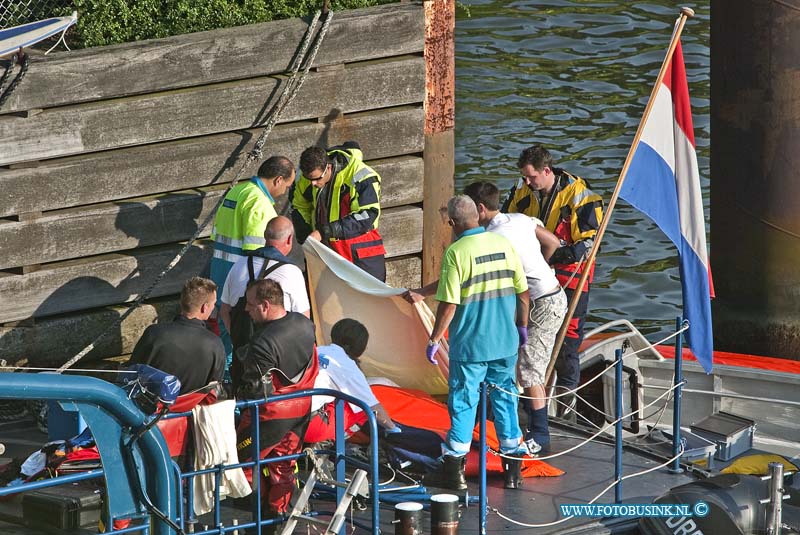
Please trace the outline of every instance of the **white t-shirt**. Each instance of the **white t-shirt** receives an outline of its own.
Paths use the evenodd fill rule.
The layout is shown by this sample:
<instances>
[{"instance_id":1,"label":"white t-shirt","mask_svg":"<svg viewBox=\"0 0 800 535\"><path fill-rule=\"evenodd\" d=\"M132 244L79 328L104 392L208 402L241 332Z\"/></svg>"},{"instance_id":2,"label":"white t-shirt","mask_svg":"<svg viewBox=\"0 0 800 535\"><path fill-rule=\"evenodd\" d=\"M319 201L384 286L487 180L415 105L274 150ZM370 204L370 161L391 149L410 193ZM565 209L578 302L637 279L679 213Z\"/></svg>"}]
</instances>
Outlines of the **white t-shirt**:
<instances>
[{"instance_id":1,"label":"white t-shirt","mask_svg":"<svg viewBox=\"0 0 800 535\"><path fill-rule=\"evenodd\" d=\"M373 393L363 373L357 365L355 361L350 358L341 347L335 344L317 347L320 363L318 375L315 381L314 388L324 388L339 391L364 401L370 407L376 406L379 402ZM330 396L312 396L312 411L317 410L334 399ZM352 410L356 413L363 411L360 407L354 404L350 404Z\"/></svg>"},{"instance_id":2,"label":"white t-shirt","mask_svg":"<svg viewBox=\"0 0 800 535\"><path fill-rule=\"evenodd\" d=\"M310 308L309 300L302 271L295 264L285 264L271 272L266 278L276 281L281 285L284 293L284 306L287 311L302 313L306 313ZM249 279L249 275L246 256L237 260L229 272L222 291L221 301L233 307L245 293ZM254 277L259 275L265 259L256 255L253 259L253 267ZM275 264L276 260L269 260L268 268Z\"/></svg>"},{"instance_id":3,"label":"white t-shirt","mask_svg":"<svg viewBox=\"0 0 800 535\"><path fill-rule=\"evenodd\" d=\"M505 237L510 241L521 260L529 286L530 298L535 299L547 294L559 284L552 269L541 254L541 246L536 236L536 224L533 219L523 214L517 213L508 214L499 212L490 222L487 227L488 231L497 233Z\"/></svg>"}]
</instances>

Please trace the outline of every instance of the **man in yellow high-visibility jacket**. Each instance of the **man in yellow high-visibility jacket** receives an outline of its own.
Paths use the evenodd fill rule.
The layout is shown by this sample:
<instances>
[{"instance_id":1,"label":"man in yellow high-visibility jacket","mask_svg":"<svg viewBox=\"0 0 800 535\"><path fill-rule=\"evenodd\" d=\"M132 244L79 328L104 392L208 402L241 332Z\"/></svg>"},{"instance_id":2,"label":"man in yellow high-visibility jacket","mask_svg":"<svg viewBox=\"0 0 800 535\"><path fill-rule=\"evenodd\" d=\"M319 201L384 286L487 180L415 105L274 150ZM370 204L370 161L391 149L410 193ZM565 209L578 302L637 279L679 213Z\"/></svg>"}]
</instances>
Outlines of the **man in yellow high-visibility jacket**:
<instances>
[{"instance_id":1,"label":"man in yellow high-visibility jacket","mask_svg":"<svg viewBox=\"0 0 800 535\"><path fill-rule=\"evenodd\" d=\"M275 199L286 193L295 180L295 170L293 162L284 156L272 156L262 163L256 175L249 180L240 183L230 190L217 211L211 236L214 241L214 249L210 267L210 278L216 283L218 288L224 287L225 280L231 268L238 259L243 258L250 252L265 246L264 233L267 223L277 215L274 207ZM220 321L219 326L223 342L229 354L231 350L230 338ZM218 295L217 309L221 306Z\"/></svg>"},{"instance_id":2,"label":"man in yellow high-visibility jacket","mask_svg":"<svg viewBox=\"0 0 800 535\"><path fill-rule=\"evenodd\" d=\"M310 236L325 243L349 261L383 282L386 276L384 244L378 229L380 214L380 176L363 161L363 154L356 142L348 142L341 146L326 150L320 147L309 147L301 154L300 163L301 175L296 184L292 198L294 226L300 239Z\"/></svg>"}]
</instances>

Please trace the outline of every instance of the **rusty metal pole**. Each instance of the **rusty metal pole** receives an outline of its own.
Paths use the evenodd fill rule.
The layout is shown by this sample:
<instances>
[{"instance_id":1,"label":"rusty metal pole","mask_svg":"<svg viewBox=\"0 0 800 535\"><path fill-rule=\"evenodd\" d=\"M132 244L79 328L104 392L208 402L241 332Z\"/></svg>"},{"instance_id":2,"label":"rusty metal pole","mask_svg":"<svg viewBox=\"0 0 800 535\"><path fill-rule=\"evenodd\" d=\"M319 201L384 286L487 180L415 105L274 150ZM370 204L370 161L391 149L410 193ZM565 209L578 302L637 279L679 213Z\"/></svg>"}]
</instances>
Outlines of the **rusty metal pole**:
<instances>
[{"instance_id":1,"label":"rusty metal pole","mask_svg":"<svg viewBox=\"0 0 800 535\"><path fill-rule=\"evenodd\" d=\"M423 227L423 248L422 285L439 278L442 253L451 242L451 233L442 214L443 208L445 215L447 202L453 193L454 185L455 72L455 48L454 43L455 21L455 0L424 0L425 24L424 54L426 63L426 95L424 105L425 118Z\"/></svg>"},{"instance_id":2,"label":"rusty metal pole","mask_svg":"<svg viewBox=\"0 0 800 535\"><path fill-rule=\"evenodd\" d=\"M798 359L800 352L800 210L800 42L800 2L762 0L751 2L711 0L711 261L716 292L713 304L715 349Z\"/></svg>"}]
</instances>

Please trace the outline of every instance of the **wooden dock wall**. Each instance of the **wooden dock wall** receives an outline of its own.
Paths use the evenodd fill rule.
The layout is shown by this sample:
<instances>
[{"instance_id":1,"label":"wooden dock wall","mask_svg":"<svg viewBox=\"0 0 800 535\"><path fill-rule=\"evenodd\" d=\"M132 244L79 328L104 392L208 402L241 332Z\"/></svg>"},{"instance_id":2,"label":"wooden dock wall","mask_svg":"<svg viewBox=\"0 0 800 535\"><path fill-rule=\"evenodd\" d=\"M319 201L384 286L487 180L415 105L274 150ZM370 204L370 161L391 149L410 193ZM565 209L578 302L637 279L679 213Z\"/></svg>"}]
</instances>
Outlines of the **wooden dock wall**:
<instances>
[{"instance_id":1,"label":"wooden dock wall","mask_svg":"<svg viewBox=\"0 0 800 535\"><path fill-rule=\"evenodd\" d=\"M152 281L209 214L261 131L259 127L286 84L286 72L306 30L307 22L296 19L57 54L32 60L27 75L0 113L0 359L31 366L62 364L103 332ZM298 98L285 111L267 141L263 155L284 154L296 161L307 145L332 146L353 138L361 143L367 160L383 177L381 228L388 252L388 282L398 287L420 284L423 219L425 60L423 56L424 16L422 5L405 3L337 13ZM168 318L177 311L176 297L185 278L202 272L209 260L208 225L193 248L154 290L149 300L83 360L88 361L129 353L144 328L158 317ZM255 164L243 178L256 172Z\"/></svg>"}]
</instances>

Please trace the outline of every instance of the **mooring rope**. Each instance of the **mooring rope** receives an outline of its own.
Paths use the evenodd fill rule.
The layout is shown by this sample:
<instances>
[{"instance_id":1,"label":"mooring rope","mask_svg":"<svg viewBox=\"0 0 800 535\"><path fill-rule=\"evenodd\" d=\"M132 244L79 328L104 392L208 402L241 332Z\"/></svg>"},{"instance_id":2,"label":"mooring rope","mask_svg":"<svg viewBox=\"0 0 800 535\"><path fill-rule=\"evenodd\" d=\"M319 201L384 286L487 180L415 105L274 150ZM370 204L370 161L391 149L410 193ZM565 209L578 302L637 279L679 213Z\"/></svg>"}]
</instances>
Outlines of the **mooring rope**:
<instances>
[{"instance_id":1,"label":"mooring rope","mask_svg":"<svg viewBox=\"0 0 800 535\"><path fill-rule=\"evenodd\" d=\"M0 81L0 90L6 82L10 73L13 69L14 65L18 61L17 56L21 56L20 70L14 79L0 95L0 109L26 75L29 64L29 56L20 50L18 53L13 56L10 64L6 69Z\"/></svg>"},{"instance_id":2,"label":"mooring rope","mask_svg":"<svg viewBox=\"0 0 800 535\"><path fill-rule=\"evenodd\" d=\"M632 474L627 475L615 480L589 501L587 504L592 504L608 491L619 483L627 479L644 475L667 466L671 463L680 458L684 452L683 446L681 445L679 452L674 456L661 464ZM544 528L560 524L574 518L573 514L553 522L536 524L524 523L516 520L503 514L496 507L488 507L489 510L505 520L521 527L538 528Z\"/></svg>"},{"instance_id":3,"label":"mooring rope","mask_svg":"<svg viewBox=\"0 0 800 535\"><path fill-rule=\"evenodd\" d=\"M684 385L687 381L685 380L680 383L674 385L669 389L649 403L641 408L623 415L602 427L595 433L588 438L582 441L578 444L564 451L545 456L530 457L531 459L540 460L547 460L557 458L573 451L592 441L602 434L609 430L613 426L617 423L631 417L639 412L652 406L668 395L677 388ZM518 456L509 455L490 449L491 453L497 456L510 459L518 459Z\"/></svg>"},{"instance_id":4,"label":"mooring rope","mask_svg":"<svg viewBox=\"0 0 800 535\"><path fill-rule=\"evenodd\" d=\"M147 299L166 274L175 267L180 260L189 250L202 232L214 218L218 209L231 189L236 186L245 169L253 162L261 158L263 146L282 112L294 99L302 86L333 18L333 11L327 11L325 21L317 36L310 54L305 56L311 42L321 12L317 11L306 32L300 51L295 58L291 67L292 72L276 105L271 109L262 132L252 150L250 151L231 182L208 215L189 240L166 267L155 278L145 291L140 294L119 318L82 350L58 369L56 373L61 373L75 364L96 347L96 344L118 326ZM300 67L304 67L301 74Z\"/></svg>"},{"instance_id":5,"label":"mooring rope","mask_svg":"<svg viewBox=\"0 0 800 535\"><path fill-rule=\"evenodd\" d=\"M608 371L612 370L617 363L619 359L610 363L607 367L587 381L574 389L568 389L559 385L555 386L566 391L550 396L541 397L527 396L515 391L509 391L499 386L493 385L494 388L504 393L515 396L521 399L536 400L555 400L559 398L575 394L604 375ZM638 350L625 354L622 358L633 356L646 351L654 349L658 346L688 330L689 325L683 325L680 329L669 335L654 343L648 343L648 345Z\"/></svg>"}]
</instances>

